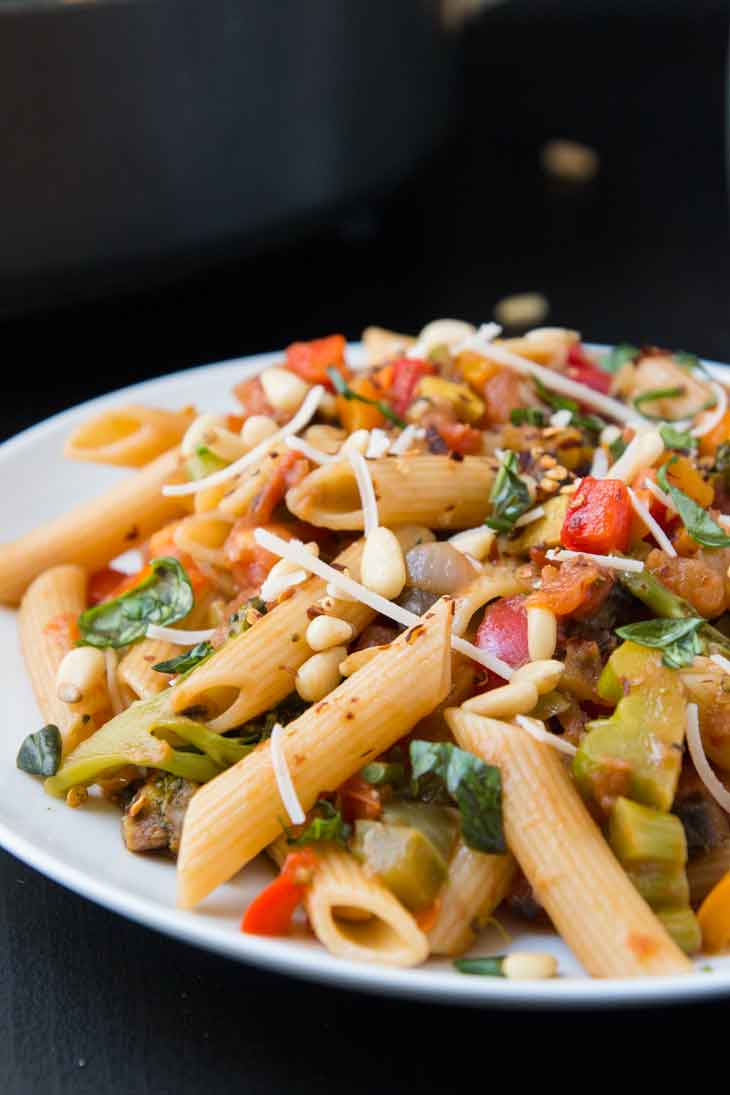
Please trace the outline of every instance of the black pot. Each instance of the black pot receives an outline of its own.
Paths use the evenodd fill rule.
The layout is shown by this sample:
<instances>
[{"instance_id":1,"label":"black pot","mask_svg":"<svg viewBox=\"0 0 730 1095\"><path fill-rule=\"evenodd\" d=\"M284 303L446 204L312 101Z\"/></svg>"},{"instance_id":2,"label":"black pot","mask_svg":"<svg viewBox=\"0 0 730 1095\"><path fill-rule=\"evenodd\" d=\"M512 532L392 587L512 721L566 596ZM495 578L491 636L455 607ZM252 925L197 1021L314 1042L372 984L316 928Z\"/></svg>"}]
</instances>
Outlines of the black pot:
<instances>
[{"instance_id":1,"label":"black pot","mask_svg":"<svg viewBox=\"0 0 730 1095\"><path fill-rule=\"evenodd\" d=\"M435 0L115 0L98 3L0 2L0 313L56 301L127 278L157 278L180 263L205 261L254 246L273 231L294 231L348 202L386 192L429 151L444 128L453 86L453 37L441 25Z\"/></svg>"}]
</instances>

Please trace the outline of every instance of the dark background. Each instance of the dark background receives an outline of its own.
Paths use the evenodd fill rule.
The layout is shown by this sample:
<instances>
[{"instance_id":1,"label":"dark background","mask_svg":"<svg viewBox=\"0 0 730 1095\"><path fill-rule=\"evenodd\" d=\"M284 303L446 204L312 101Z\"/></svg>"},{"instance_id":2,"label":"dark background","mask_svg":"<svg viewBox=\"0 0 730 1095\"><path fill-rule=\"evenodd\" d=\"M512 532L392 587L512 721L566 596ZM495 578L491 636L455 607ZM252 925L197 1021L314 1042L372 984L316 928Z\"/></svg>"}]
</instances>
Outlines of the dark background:
<instances>
[{"instance_id":1,"label":"dark background","mask_svg":"<svg viewBox=\"0 0 730 1095\"><path fill-rule=\"evenodd\" d=\"M539 289L552 304L548 322L578 327L589 340L652 342L730 360L729 247L725 141L727 4L718 0L540 3L517 0L479 18L463 39L464 80L448 139L390 198L338 209L258 253L224 253L157 287L145 287L144 270L118 279L115 293L50 310L18 313L0 324L4 385L0 426L3 437L77 401L159 373L277 346L339 329L354 338L368 322L413 331L440 314L486 321L500 296ZM453 1088L470 1076L482 1086L520 1077L532 1066L555 1079L565 1071L587 1083L604 1071L617 1082L636 1080L642 1057L657 1068L700 1045L723 1005L629 1013L528 1016L403 1003L300 984L189 949L96 908L0 852L0 1092L25 1093L231 1092ZM585 187L558 187L539 171L539 146L552 136L580 139L599 151L602 171ZM502 1049L512 1034L529 1050L505 1062ZM594 1053L589 1072L576 1071L573 1046Z\"/></svg>"}]
</instances>

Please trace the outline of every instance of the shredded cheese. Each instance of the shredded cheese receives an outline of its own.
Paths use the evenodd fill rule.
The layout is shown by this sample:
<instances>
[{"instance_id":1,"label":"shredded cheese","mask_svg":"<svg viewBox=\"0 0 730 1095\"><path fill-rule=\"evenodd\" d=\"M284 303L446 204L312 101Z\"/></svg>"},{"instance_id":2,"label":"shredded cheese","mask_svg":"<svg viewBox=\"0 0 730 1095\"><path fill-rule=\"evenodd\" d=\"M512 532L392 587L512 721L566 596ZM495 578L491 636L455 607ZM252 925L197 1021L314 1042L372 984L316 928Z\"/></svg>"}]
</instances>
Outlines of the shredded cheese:
<instances>
[{"instance_id":1,"label":"shredded cheese","mask_svg":"<svg viewBox=\"0 0 730 1095\"><path fill-rule=\"evenodd\" d=\"M346 453L354 472L362 506L364 534L366 537L379 526L379 518L376 497L370 472L365 459L361 453L355 449L351 449Z\"/></svg>"},{"instance_id":2,"label":"shredded cheese","mask_svg":"<svg viewBox=\"0 0 730 1095\"><path fill-rule=\"evenodd\" d=\"M260 596L267 603L275 601L288 589L304 582L308 579L308 573L302 569L294 569L285 574L270 574L261 585Z\"/></svg>"},{"instance_id":3,"label":"shredded cheese","mask_svg":"<svg viewBox=\"0 0 730 1095\"><path fill-rule=\"evenodd\" d=\"M692 761L699 777L711 795L726 812L730 814L730 794L713 770L706 756L700 731L698 710L697 703L687 703L687 743Z\"/></svg>"},{"instance_id":4,"label":"shredded cheese","mask_svg":"<svg viewBox=\"0 0 730 1095\"><path fill-rule=\"evenodd\" d=\"M498 323L489 322L481 325L475 333L467 337L461 342L456 345L453 350L454 356L462 352L471 350L477 353L484 353L484 347L490 343L502 333L502 328Z\"/></svg>"},{"instance_id":5,"label":"shredded cheese","mask_svg":"<svg viewBox=\"0 0 730 1095\"><path fill-rule=\"evenodd\" d=\"M580 551L549 549L546 553L546 559L562 562L574 559L584 558L594 562L608 569L627 572L641 572L644 568L643 561L618 556L594 554Z\"/></svg>"},{"instance_id":6,"label":"shredded cheese","mask_svg":"<svg viewBox=\"0 0 730 1095\"><path fill-rule=\"evenodd\" d=\"M259 544L274 554L286 559L319 576L337 590L342 590L352 598L365 604L377 612L408 628L418 625L422 621L419 616L375 593L346 575L308 553L303 546L292 541L286 541L265 529L257 527L253 536ZM500 659L452 634L451 647L506 679L510 679L514 673L514 669Z\"/></svg>"},{"instance_id":7,"label":"shredded cheese","mask_svg":"<svg viewBox=\"0 0 730 1095\"><path fill-rule=\"evenodd\" d=\"M282 725L277 722L273 727L270 738L270 749L271 759L278 790L283 804L292 824L303 824L307 818L295 790L283 748L282 738L284 731Z\"/></svg>"},{"instance_id":8,"label":"shredded cheese","mask_svg":"<svg viewBox=\"0 0 730 1095\"><path fill-rule=\"evenodd\" d=\"M249 466L259 461L275 446L304 428L311 420L316 412L325 391L324 386L318 385L309 391L300 408L290 421L275 433L261 442L248 452L228 466L201 479L180 484L170 484L163 486L162 493L167 496L174 496L194 494L213 486L222 484L236 477Z\"/></svg>"},{"instance_id":9,"label":"shredded cheese","mask_svg":"<svg viewBox=\"0 0 730 1095\"><path fill-rule=\"evenodd\" d=\"M730 515L720 514L717 518L718 523L726 528L730 528Z\"/></svg>"},{"instance_id":10,"label":"shredded cheese","mask_svg":"<svg viewBox=\"0 0 730 1095\"><path fill-rule=\"evenodd\" d=\"M660 548L668 555L673 558L677 558L677 553L673 545L662 528L650 513L650 511L638 497L633 489L629 487L628 491L634 511L648 528Z\"/></svg>"},{"instance_id":11,"label":"shredded cheese","mask_svg":"<svg viewBox=\"0 0 730 1095\"><path fill-rule=\"evenodd\" d=\"M312 462L321 465L329 463L335 458L323 452L300 437L294 436L290 436L285 439L285 443L287 447L295 451L299 452Z\"/></svg>"},{"instance_id":12,"label":"shredded cheese","mask_svg":"<svg viewBox=\"0 0 730 1095\"><path fill-rule=\"evenodd\" d=\"M368 444L365 454L367 459L377 459L386 455L390 447L390 437L385 431L375 426L370 432Z\"/></svg>"},{"instance_id":13,"label":"shredded cheese","mask_svg":"<svg viewBox=\"0 0 730 1095\"><path fill-rule=\"evenodd\" d=\"M636 435L619 458L610 469L610 479L620 479L626 482L632 481L641 470L652 466L664 450L664 443L658 430L650 429Z\"/></svg>"},{"instance_id":14,"label":"shredded cheese","mask_svg":"<svg viewBox=\"0 0 730 1095\"><path fill-rule=\"evenodd\" d=\"M572 417L572 411L565 409L560 409L552 414L550 418L550 425L561 429L566 427L570 424Z\"/></svg>"},{"instance_id":15,"label":"shredded cheese","mask_svg":"<svg viewBox=\"0 0 730 1095\"><path fill-rule=\"evenodd\" d=\"M402 455L410 449L414 441L425 435L425 431L420 428L413 425L408 425L395 440L390 447L390 454L395 455Z\"/></svg>"},{"instance_id":16,"label":"shredded cheese","mask_svg":"<svg viewBox=\"0 0 730 1095\"><path fill-rule=\"evenodd\" d=\"M690 430L691 435L696 438L702 437L713 430L720 422L724 416L728 408L728 397L726 388L718 383L713 381L710 386L716 397L716 402L714 407L708 412L704 422Z\"/></svg>"},{"instance_id":17,"label":"shredded cheese","mask_svg":"<svg viewBox=\"0 0 730 1095\"><path fill-rule=\"evenodd\" d=\"M559 751L574 757L578 750L573 744L556 735L547 731L543 721L523 715L516 715L514 721L537 741L550 745Z\"/></svg>"},{"instance_id":18,"label":"shredded cheese","mask_svg":"<svg viewBox=\"0 0 730 1095\"><path fill-rule=\"evenodd\" d=\"M652 479L647 476L643 481L644 487L671 512L676 512L676 509L670 496L659 487Z\"/></svg>"},{"instance_id":19,"label":"shredded cheese","mask_svg":"<svg viewBox=\"0 0 730 1095\"><path fill-rule=\"evenodd\" d=\"M730 674L730 660L722 655L716 653L711 655L709 659L725 671L723 672Z\"/></svg>"},{"instance_id":20,"label":"shredded cheese","mask_svg":"<svg viewBox=\"0 0 730 1095\"><path fill-rule=\"evenodd\" d=\"M594 452L589 475L598 479L604 478L607 474L609 469L608 456L605 450L601 447L597 447Z\"/></svg>"},{"instance_id":21,"label":"shredded cheese","mask_svg":"<svg viewBox=\"0 0 730 1095\"><path fill-rule=\"evenodd\" d=\"M185 630L148 624L146 631L146 637L151 639L165 641L184 647L191 647L205 641L209 641L212 637L215 629L197 630Z\"/></svg>"},{"instance_id":22,"label":"shredded cheese","mask_svg":"<svg viewBox=\"0 0 730 1095\"><path fill-rule=\"evenodd\" d=\"M535 521L544 516L545 511L543 506L538 506L520 516L514 523L515 528L524 526L534 522Z\"/></svg>"}]
</instances>

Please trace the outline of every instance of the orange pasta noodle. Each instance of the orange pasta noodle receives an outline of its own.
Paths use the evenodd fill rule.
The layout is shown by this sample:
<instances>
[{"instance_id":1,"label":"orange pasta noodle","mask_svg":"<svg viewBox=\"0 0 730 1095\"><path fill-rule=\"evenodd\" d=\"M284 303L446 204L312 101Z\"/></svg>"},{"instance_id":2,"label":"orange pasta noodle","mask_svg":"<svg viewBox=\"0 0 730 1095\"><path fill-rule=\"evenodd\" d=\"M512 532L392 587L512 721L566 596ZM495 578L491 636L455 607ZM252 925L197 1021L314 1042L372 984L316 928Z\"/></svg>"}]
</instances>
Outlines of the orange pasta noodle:
<instances>
[{"instance_id":1,"label":"orange pasta noodle","mask_svg":"<svg viewBox=\"0 0 730 1095\"><path fill-rule=\"evenodd\" d=\"M125 407L108 409L81 424L69 437L64 447L64 455L70 459L135 468L141 467L179 443L196 416L194 408L172 411L140 405L132 405Z\"/></svg>"}]
</instances>

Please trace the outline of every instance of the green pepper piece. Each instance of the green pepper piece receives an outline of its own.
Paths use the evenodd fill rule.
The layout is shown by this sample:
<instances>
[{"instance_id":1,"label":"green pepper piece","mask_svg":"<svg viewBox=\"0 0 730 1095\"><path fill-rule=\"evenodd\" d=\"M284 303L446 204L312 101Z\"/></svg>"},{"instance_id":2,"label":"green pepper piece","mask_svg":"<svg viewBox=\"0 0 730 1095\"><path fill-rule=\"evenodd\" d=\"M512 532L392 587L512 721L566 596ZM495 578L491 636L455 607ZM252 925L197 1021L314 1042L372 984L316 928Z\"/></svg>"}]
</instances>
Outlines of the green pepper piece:
<instances>
[{"instance_id":1,"label":"green pepper piece","mask_svg":"<svg viewBox=\"0 0 730 1095\"><path fill-rule=\"evenodd\" d=\"M645 568L642 572L620 574L619 580L622 586L643 603L659 618L676 619L698 615L691 604L668 589L652 572ZM699 634L709 643L709 653L721 653L730 656L730 640L717 629L708 623L703 623L699 629Z\"/></svg>"},{"instance_id":2,"label":"green pepper piece","mask_svg":"<svg viewBox=\"0 0 730 1095\"><path fill-rule=\"evenodd\" d=\"M395 825L359 819L356 823L352 851L408 909L416 913L431 906L447 876L447 867L443 858L430 840L419 830L406 825Z\"/></svg>"},{"instance_id":3,"label":"green pepper piece","mask_svg":"<svg viewBox=\"0 0 730 1095\"><path fill-rule=\"evenodd\" d=\"M458 811L450 807L437 804L415 802L404 800L395 800L385 805L382 815L383 822L390 825L400 825L409 826L418 830L429 839L444 860L448 861L460 830L460 820Z\"/></svg>"},{"instance_id":4,"label":"green pepper piece","mask_svg":"<svg viewBox=\"0 0 730 1095\"><path fill-rule=\"evenodd\" d=\"M182 716L157 720L150 728L150 733L174 744L175 736L194 746L222 768L235 764L253 750L256 743L246 742L240 739L226 737L208 729L204 724Z\"/></svg>"},{"instance_id":5,"label":"green pepper piece","mask_svg":"<svg viewBox=\"0 0 730 1095\"><path fill-rule=\"evenodd\" d=\"M679 867L658 866L653 864L648 864L633 868L625 868L627 874L632 883L647 903L654 909L688 905L690 897L688 880L686 870L683 866Z\"/></svg>"},{"instance_id":6,"label":"green pepper piece","mask_svg":"<svg viewBox=\"0 0 730 1095\"><path fill-rule=\"evenodd\" d=\"M688 955L696 954L701 949L702 939L701 929L694 913L689 906L677 908L668 908L655 910L655 914L676 944Z\"/></svg>"},{"instance_id":7,"label":"green pepper piece","mask_svg":"<svg viewBox=\"0 0 730 1095\"><path fill-rule=\"evenodd\" d=\"M683 824L676 815L660 811L619 796L612 811L609 823L609 841L614 852L624 866L638 866L644 864L653 864L669 868L684 867L687 860L687 845Z\"/></svg>"}]
</instances>

